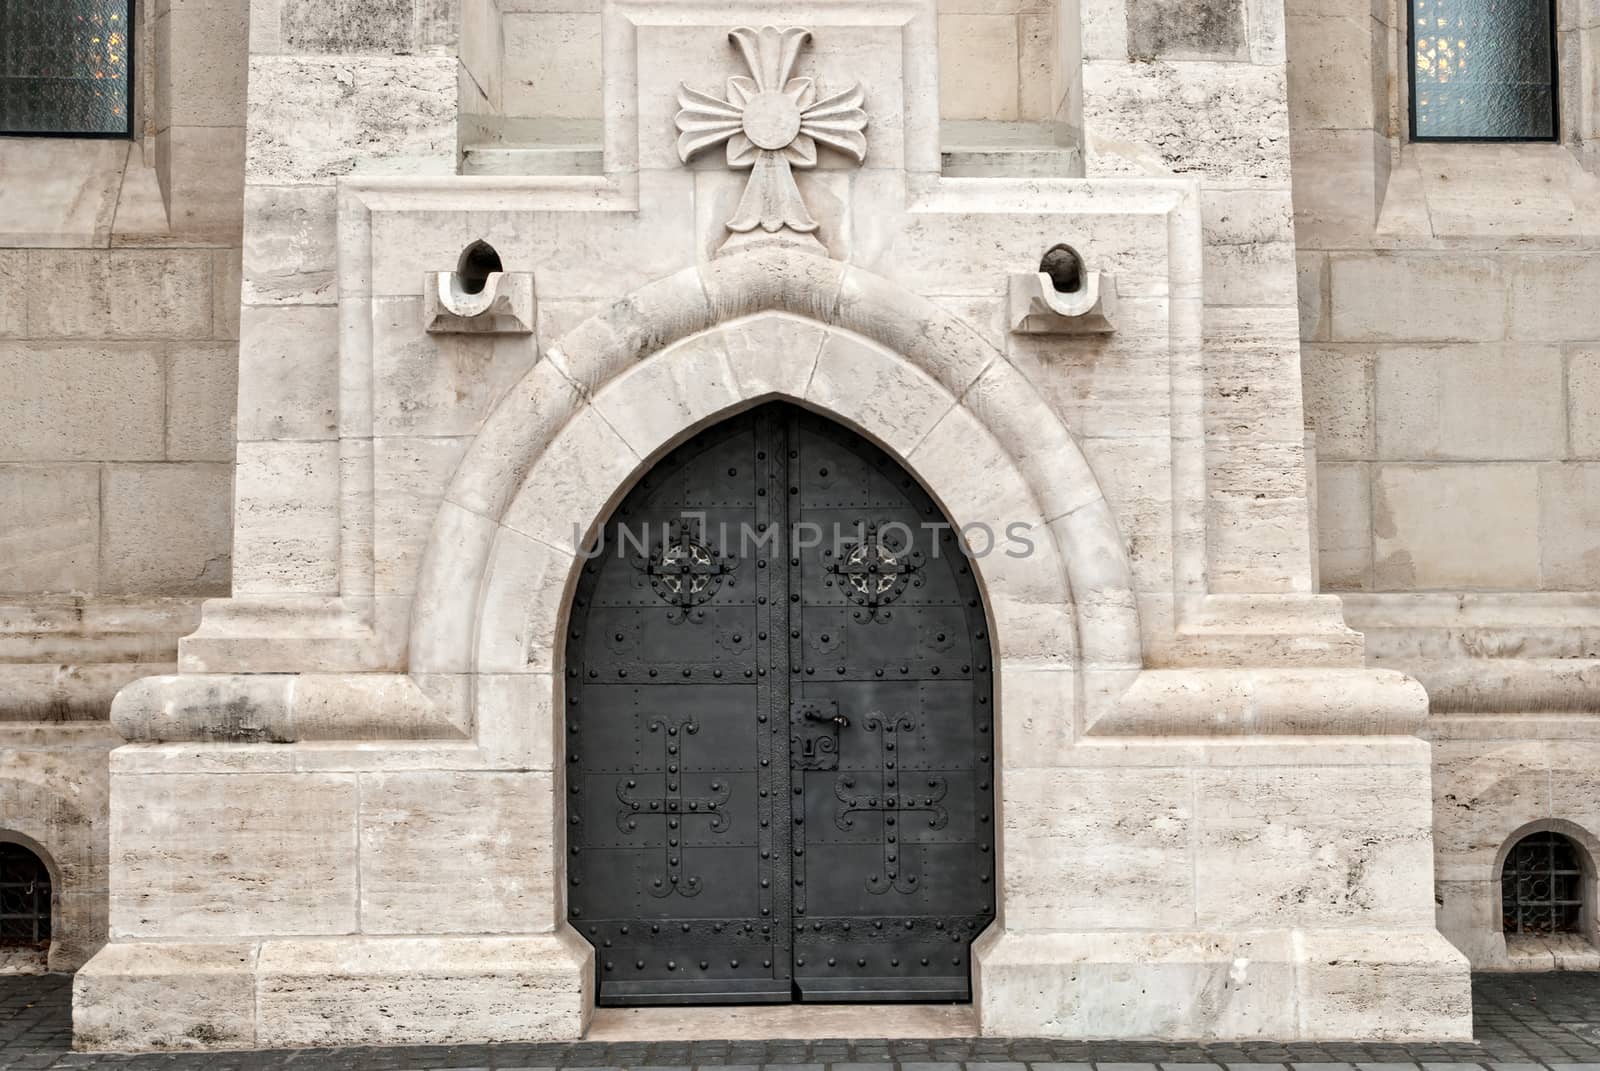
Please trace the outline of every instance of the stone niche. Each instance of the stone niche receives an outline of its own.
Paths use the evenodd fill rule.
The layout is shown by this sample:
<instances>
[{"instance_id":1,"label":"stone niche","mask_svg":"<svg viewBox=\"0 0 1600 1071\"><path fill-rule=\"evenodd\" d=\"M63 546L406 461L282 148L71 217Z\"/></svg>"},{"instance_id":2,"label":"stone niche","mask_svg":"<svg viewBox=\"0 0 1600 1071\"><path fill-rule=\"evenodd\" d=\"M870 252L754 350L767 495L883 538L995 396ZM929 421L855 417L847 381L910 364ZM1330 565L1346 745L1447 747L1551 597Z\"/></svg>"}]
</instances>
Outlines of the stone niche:
<instances>
[{"instance_id":1,"label":"stone niche","mask_svg":"<svg viewBox=\"0 0 1600 1071\"><path fill-rule=\"evenodd\" d=\"M952 178L941 174L934 5L895 0L788 5L606 4L603 169L590 177L415 177L389 159L329 184L327 232L304 242L304 220L273 208L313 187L282 185L293 160L282 108L251 106L252 138L276 147L251 180L244 322L273 326L294 370L241 393L234 597L210 602L174 673L125 687L112 714L128 743L111 754L111 940L74 983L78 1044L126 1049L580 1038L594 1009L595 961L566 918L561 656L580 544L658 457L701 427L766 399L789 399L858 430L914 473L956 524L1030 524L1038 552L974 563L993 633L998 743L998 919L973 948L974 1028L988 1034L1169 1038L1467 1038L1471 1028L1466 960L1435 931L1426 694L1409 676L1363 666L1362 639L1312 587L1301 416L1291 261L1260 308L1210 307L1204 196L1192 177ZM1115 331L1074 337L1008 331L1008 283L1059 242L1117 282ZM481 240L510 272L532 272L538 319L531 334L428 334L423 289ZM734 78L805 79L792 132L694 125ZM786 59L741 51L729 30L772 25L810 30ZM264 298L253 267L296 243L325 270L277 271ZM278 92L264 63L253 103Z\"/></svg>"}]
</instances>

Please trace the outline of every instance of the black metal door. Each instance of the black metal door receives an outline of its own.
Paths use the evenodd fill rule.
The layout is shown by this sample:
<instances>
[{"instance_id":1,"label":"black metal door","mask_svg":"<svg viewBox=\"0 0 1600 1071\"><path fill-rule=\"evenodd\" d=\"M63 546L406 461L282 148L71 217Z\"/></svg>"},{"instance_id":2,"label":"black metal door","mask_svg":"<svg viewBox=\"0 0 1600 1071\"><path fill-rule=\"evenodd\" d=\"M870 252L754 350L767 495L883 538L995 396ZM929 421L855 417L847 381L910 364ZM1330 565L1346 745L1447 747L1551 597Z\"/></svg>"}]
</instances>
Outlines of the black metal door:
<instances>
[{"instance_id":1,"label":"black metal door","mask_svg":"<svg viewBox=\"0 0 1600 1071\"><path fill-rule=\"evenodd\" d=\"M993 740L988 633L970 564L938 509L912 478L882 451L840 426L793 406L770 403L718 425L683 444L653 469L609 519L578 584L567 640L568 918L596 946L600 1004L970 999L968 948L993 915Z\"/></svg>"}]
</instances>

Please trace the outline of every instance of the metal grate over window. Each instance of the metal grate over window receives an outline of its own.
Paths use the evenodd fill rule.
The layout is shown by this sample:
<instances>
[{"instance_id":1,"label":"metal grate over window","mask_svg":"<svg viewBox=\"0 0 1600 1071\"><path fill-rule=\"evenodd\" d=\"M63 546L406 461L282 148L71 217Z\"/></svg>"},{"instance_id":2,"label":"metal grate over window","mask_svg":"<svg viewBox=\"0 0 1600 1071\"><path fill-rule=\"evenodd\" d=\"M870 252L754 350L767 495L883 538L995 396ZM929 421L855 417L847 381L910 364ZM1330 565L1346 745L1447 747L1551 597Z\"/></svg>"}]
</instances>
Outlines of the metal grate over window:
<instances>
[{"instance_id":1,"label":"metal grate over window","mask_svg":"<svg viewBox=\"0 0 1600 1071\"><path fill-rule=\"evenodd\" d=\"M1557 135L1555 0L1410 0L1411 83L1411 131L1414 140L1554 140Z\"/></svg>"},{"instance_id":2,"label":"metal grate over window","mask_svg":"<svg viewBox=\"0 0 1600 1071\"><path fill-rule=\"evenodd\" d=\"M132 35L131 0L0 0L0 134L93 137L128 137L132 131Z\"/></svg>"},{"instance_id":3,"label":"metal grate over window","mask_svg":"<svg viewBox=\"0 0 1600 1071\"><path fill-rule=\"evenodd\" d=\"M1502 873L1503 928L1506 934L1544 935L1580 931L1584 876L1577 846L1568 838L1558 833L1544 832L1530 835L1518 842L1507 856Z\"/></svg>"},{"instance_id":4,"label":"metal grate over window","mask_svg":"<svg viewBox=\"0 0 1600 1071\"><path fill-rule=\"evenodd\" d=\"M49 873L44 863L35 853L16 843L0 842L0 947L47 947L51 937L51 885Z\"/></svg>"}]
</instances>

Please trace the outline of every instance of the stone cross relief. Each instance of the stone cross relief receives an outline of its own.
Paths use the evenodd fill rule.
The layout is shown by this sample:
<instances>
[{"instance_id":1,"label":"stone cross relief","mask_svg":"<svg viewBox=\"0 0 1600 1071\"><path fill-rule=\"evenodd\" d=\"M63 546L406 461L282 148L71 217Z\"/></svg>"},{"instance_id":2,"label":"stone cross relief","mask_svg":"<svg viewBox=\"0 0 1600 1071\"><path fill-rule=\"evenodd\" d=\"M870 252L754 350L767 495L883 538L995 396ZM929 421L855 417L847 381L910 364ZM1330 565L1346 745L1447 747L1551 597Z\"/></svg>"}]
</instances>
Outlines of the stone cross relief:
<instances>
[{"instance_id":1,"label":"stone cross relief","mask_svg":"<svg viewBox=\"0 0 1600 1071\"><path fill-rule=\"evenodd\" d=\"M738 27L728 33L751 74L727 79L726 100L680 83L675 124L679 132L677 151L684 164L699 153L725 143L727 167L752 170L738 205L724 226L731 232L729 241L758 229L770 235L785 229L809 237L820 226L811 216L796 184L792 169L816 166L819 142L862 163L866 152L864 98L860 85L820 100L813 79L792 77L800 50L811 37L810 30L798 27Z\"/></svg>"}]
</instances>

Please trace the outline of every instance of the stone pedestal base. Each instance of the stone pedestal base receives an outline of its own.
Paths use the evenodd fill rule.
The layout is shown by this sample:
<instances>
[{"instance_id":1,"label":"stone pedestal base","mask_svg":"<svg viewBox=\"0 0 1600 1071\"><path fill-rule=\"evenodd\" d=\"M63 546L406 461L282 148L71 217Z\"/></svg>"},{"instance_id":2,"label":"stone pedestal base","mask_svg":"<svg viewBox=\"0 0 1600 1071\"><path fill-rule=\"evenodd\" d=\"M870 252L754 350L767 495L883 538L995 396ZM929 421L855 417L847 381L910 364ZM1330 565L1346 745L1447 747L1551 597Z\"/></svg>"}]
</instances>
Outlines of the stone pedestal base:
<instances>
[{"instance_id":1,"label":"stone pedestal base","mask_svg":"<svg viewBox=\"0 0 1600 1071\"><path fill-rule=\"evenodd\" d=\"M995 930L975 946L975 993L984 1035L1096 1039L1226 1040L1254 1038L1285 1040L1471 1040L1472 1030L1469 968L1464 957L1436 931L1279 930L1244 933L1144 933L1122 932L1027 934Z\"/></svg>"},{"instance_id":2,"label":"stone pedestal base","mask_svg":"<svg viewBox=\"0 0 1600 1071\"><path fill-rule=\"evenodd\" d=\"M592 1005L593 952L575 934L516 937L342 937L271 940L255 943L120 943L107 946L77 974L74 984L74 1045L83 1050L270 1048L347 1045L538 1041L582 1037Z\"/></svg>"}]
</instances>

